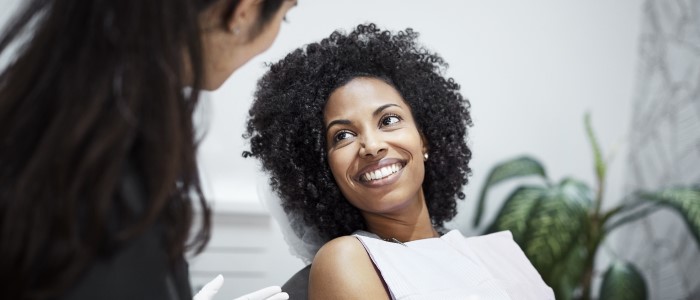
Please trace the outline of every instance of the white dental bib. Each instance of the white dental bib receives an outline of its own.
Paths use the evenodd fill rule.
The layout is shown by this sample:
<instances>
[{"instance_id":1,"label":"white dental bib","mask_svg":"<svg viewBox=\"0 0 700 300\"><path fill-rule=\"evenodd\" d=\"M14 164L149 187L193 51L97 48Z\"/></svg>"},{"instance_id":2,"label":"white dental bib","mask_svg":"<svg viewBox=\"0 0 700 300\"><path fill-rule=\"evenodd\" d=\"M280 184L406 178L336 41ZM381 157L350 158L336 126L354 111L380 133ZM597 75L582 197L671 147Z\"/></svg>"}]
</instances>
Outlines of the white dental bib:
<instances>
[{"instance_id":1,"label":"white dental bib","mask_svg":"<svg viewBox=\"0 0 700 300\"><path fill-rule=\"evenodd\" d=\"M488 299L501 300L536 299L554 299L554 295L519 247L513 240L509 230L488 235L466 238L457 230L453 230L438 238L430 238L401 243L388 242L369 232L359 231L354 234L361 242L390 290L392 299L408 300L429 299Z\"/></svg>"}]
</instances>

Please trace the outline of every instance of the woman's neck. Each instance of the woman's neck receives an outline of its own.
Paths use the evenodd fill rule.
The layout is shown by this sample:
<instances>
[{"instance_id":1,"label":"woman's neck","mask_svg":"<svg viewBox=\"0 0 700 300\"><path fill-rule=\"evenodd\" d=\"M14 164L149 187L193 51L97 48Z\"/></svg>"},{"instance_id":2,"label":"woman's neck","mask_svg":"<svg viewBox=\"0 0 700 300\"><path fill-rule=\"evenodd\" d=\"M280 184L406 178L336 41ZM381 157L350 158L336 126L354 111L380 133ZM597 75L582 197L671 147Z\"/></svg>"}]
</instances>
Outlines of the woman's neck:
<instances>
[{"instance_id":1,"label":"woman's neck","mask_svg":"<svg viewBox=\"0 0 700 300\"><path fill-rule=\"evenodd\" d=\"M381 213L363 213L367 226L368 231L373 233L384 239L395 239L401 242L407 242L415 240L438 237L439 235L432 225L424 197L421 191L417 200L409 206L402 209L398 212L385 214Z\"/></svg>"}]
</instances>

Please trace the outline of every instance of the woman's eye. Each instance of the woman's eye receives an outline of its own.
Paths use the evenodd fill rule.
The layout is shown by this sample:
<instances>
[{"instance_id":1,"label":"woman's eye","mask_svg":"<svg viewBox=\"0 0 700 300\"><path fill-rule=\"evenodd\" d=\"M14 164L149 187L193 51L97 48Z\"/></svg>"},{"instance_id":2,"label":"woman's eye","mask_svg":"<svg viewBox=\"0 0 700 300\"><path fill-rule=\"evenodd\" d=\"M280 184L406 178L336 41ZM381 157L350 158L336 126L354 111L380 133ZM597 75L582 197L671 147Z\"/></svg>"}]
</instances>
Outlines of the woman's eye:
<instances>
[{"instance_id":1,"label":"woman's eye","mask_svg":"<svg viewBox=\"0 0 700 300\"><path fill-rule=\"evenodd\" d=\"M381 120L381 125L384 126L388 126L397 123L401 121L400 117L394 115L390 115L385 117Z\"/></svg>"},{"instance_id":2,"label":"woman's eye","mask_svg":"<svg viewBox=\"0 0 700 300\"><path fill-rule=\"evenodd\" d=\"M353 135L351 132L347 131L340 131L342 132L338 132L334 137L334 143L336 143L347 139L352 137Z\"/></svg>"}]
</instances>

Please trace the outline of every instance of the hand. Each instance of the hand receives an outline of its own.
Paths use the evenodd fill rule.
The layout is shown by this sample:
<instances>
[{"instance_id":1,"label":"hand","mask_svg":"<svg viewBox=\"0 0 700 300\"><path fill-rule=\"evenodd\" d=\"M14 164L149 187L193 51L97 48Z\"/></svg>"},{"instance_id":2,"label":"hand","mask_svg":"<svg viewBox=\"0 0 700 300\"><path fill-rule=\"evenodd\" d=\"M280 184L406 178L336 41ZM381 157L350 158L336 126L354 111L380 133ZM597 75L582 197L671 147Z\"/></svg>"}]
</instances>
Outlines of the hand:
<instances>
[{"instance_id":1,"label":"hand","mask_svg":"<svg viewBox=\"0 0 700 300\"><path fill-rule=\"evenodd\" d=\"M214 278L214 279L203 286L201 290L194 295L193 300L212 300L214 295L217 293L223 284L224 280L223 276L220 274Z\"/></svg>"},{"instance_id":2,"label":"hand","mask_svg":"<svg viewBox=\"0 0 700 300\"><path fill-rule=\"evenodd\" d=\"M284 300L289 299L289 294L282 292L280 286L271 286L266 288L247 294L233 300ZM224 280L223 275L219 275L204 286L193 298L193 300L212 300L214 295L217 293L223 284Z\"/></svg>"}]
</instances>

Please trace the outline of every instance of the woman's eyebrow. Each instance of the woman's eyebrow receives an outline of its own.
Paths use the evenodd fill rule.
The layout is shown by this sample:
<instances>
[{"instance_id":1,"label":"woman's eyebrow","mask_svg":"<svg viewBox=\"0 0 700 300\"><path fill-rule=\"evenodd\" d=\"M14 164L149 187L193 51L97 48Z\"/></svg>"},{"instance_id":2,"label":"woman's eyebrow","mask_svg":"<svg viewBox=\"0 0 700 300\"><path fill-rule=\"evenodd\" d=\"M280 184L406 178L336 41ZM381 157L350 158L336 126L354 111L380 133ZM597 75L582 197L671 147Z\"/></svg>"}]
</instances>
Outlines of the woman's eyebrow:
<instances>
[{"instance_id":1,"label":"woman's eyebrow","mask_svg":"<svg viewBox=\"0 0 700 300\"><path fill-rule=\"evenodd\" d=\"M343 125L347 125L351 124L351 121L346 119L337 119L339 120L334 120L329 123L326 128L326 132L327 131L334 125L338 124Z\"/></svg>"},{"instance_id":2,"label":"woman's eyebrow","mask_svg":"<svg viewBox=\"0 0 700 300\"><path fill-rule=\"evenodd\" d=\"M378 108L373 112L373 116L375 116L382 112L384 110L389 107L395 106L400 108L400 106L396 104L386 104L384 105L383 105Z\"/></svg>"}]
</instances>

